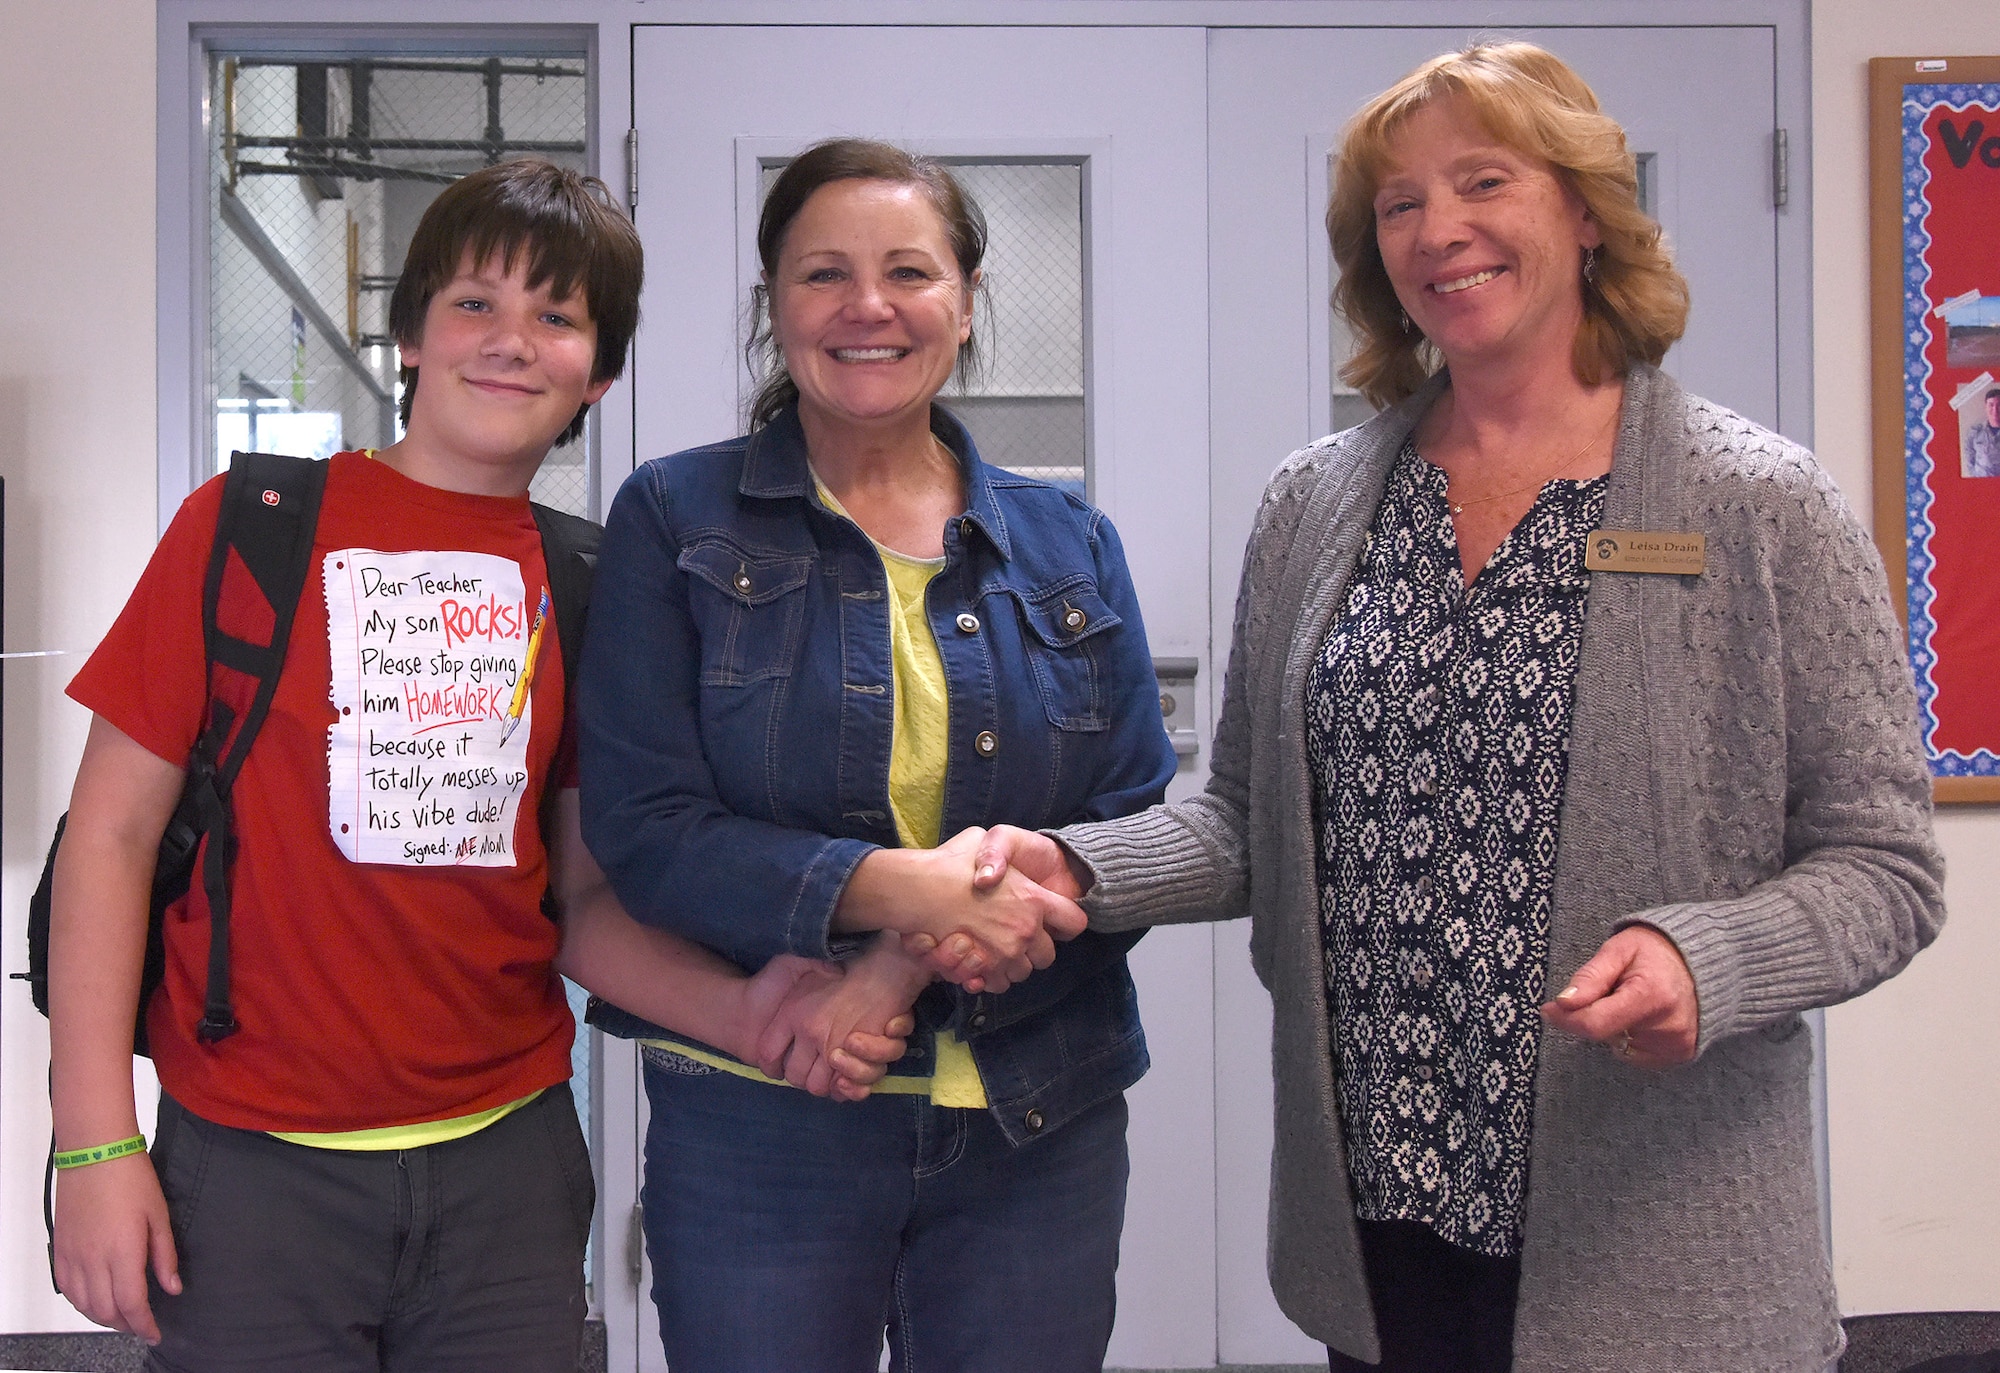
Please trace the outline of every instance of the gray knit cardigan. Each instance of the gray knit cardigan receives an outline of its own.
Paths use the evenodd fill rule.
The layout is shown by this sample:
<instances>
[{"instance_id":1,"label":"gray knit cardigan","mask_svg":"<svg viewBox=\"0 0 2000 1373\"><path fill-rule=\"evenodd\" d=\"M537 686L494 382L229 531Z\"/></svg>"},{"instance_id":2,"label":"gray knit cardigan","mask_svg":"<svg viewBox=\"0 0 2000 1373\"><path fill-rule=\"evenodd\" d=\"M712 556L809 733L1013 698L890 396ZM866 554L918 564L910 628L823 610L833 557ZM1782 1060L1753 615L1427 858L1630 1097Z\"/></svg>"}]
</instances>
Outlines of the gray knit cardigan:
<instances>
[{"instance_id":1,"label":"gray knit cardigan","mask_svg":"<svg viewBox=\"0 0 2000 1373\"><path fill-rule=\"evenodd\" d=\"M1833 485L1807 452L1639 366L1630 373L1604 515L1606 528L1705 533L1707 567L1698 577L1593 573L1580 652L1549 937L1549 987L1556 988L1620 926L1641 921L1668 934L1691 967L1701 1004L1697 1060L1668 1072L1629 1068L1600 1047L1545 1032L1537 1075L1515 1350L1518 1373L1598 1369L1605 1373L1819 1373L1843 1346L1818 1224L1809 1099L1810 1041L1798 1013L1852 997L1901 969L1940 927L1942 870L1909 673L1878 556ZM1275 1131L1269 1272L1281 1308L1309 1335L1362 1360L1378 1357L1336 1101L1322 958L1304 709L1306 675L1339 606L1398 448L1442 385L1439 381L1374 421L1296 452L1270 480L1246 555L1209 784L1199 798L1060 832L1095 875L1090 923L1105 930L1251 916L1254 968L1274 998Z\"/></svg>"}]
</instances>

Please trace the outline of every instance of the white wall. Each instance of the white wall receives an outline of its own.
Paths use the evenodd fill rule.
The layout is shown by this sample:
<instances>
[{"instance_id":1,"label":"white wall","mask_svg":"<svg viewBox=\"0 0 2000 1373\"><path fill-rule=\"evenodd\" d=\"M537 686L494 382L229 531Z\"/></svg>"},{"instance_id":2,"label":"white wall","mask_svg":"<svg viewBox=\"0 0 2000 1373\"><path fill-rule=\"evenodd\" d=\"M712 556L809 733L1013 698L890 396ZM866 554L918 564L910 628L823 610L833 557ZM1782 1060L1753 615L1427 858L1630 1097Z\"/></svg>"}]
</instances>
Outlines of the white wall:
<instances>
[{"instance_id":1,"label":"white wall","mask_svg":"<svg viewBox=\"0 0 2000 1373\"><path fill-rule=\"evenodd\" d=\"M7 480L5 649L87 651L101 636L144 563L155 536L155 21L152 0L66 0L61 4L9 4L0 57L0 117L8 184L0 203L0 259L9 265L7 290L0 291L0 474ZM48 1134L45 1024L31 1007L24 983L8 981L0 998L0 1332L49 1331L85 1325L48 1286L40 1214L41 1162ZM6 666L4 831L0 831L0 897L4 897L4 969L12 973L24 965L23 921L49 829L64 804L88 717L59 694L80 660L72 657L10 661Z\"/></svg>"},{"instance_id":2,"label":"white wall","mask_svg":"<svg viewBox=\"0 0 2000 1373\"><path fill-rule=\"evenodd\" d=\"M2000 952L2000 808L1955 806L1942 812L1939 829L1947 853L1949 921L1937 944L1902 977L1827 1016L1833 1245L1841 1305L1849 1313L2000 1308L2000 1015L1992 983ZM2000 54L2000 7L1991 0L1815 0L1812 12L1815 432L1818 455L1865 517L1871 497L1867 139L1867 58Z\"/></svg>"}]
</instances>

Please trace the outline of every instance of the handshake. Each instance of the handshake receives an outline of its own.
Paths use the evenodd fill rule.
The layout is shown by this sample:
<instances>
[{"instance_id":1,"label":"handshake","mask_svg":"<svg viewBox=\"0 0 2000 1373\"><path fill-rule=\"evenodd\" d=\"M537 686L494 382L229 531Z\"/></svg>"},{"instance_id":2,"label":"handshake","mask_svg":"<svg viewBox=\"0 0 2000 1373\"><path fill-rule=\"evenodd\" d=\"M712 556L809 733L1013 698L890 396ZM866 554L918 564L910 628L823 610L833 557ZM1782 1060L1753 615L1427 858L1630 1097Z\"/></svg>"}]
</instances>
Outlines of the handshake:
<instances>
[{"instance_id":1,"label":"handshake","mask_svg":"<svg viewBox=\"0 0 2000 1373\"><path fill-rule=\"evenodd\" d=\"M923 961L930 971L973 992L999 993L1054 961L1056 940L1072 939L1086 928L1087 918L1079 905L1086 879L1057 842L1041 834L1004 825L987 830L968 828L934 850L880 850L861 863L833 919L842 930L879 929L898 933L906 953Z\"/></svg>"},{"instance_id":2,"label":"handshake","mask_svg":"<svg viewBox=\"0 0 2000 1373\"><path fill-rule=\"evenodd\" d=\"M860 1100L902 1054L915 1022L910 1010L924 987L939 977L974 993L999 994L1055 960L1055 943L1081 934L1088 920L1079 905L1088 877L1053 839L1028 830L968 828L934 850L884 849L871 853L857 866L834 913L833 928L840 933L877 932L862 956L838 966L789 956L774 959L746 984L731 1052L765 1073L822 1096Z\"/></svg>"}]
</instances>

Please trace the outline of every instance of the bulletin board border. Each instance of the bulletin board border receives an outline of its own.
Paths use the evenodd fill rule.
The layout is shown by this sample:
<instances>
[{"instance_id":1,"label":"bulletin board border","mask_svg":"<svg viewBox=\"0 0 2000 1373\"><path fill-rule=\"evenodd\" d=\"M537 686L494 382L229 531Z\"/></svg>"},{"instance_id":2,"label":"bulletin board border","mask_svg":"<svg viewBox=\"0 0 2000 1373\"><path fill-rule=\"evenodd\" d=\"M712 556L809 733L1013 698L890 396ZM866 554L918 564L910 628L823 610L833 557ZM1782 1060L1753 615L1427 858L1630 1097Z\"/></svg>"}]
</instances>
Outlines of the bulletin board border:
<instances>
[{"instance_id":1,"label":"bulletin board border","mask_svg":"<svg viewBox=\"0 0 2000 1373\"><path fill-rule=\"evenodd\" d=\"M1929 268L1923 259L1931 239L1923 226L1929 210L1929 175L1921 158L1923 121L1936 107L1992 102L2000 93L2000 56L1876 57L1869 62L1870 114L1871 325L1874 528L1915 675L1921 728L1939 803L2000 803L2000 754L1984 748L1970 753L1935 749L1934 621L1928 450L1934 435L1926 393L1931 369L1926 354Z\"/></svg>"}]
</instances>

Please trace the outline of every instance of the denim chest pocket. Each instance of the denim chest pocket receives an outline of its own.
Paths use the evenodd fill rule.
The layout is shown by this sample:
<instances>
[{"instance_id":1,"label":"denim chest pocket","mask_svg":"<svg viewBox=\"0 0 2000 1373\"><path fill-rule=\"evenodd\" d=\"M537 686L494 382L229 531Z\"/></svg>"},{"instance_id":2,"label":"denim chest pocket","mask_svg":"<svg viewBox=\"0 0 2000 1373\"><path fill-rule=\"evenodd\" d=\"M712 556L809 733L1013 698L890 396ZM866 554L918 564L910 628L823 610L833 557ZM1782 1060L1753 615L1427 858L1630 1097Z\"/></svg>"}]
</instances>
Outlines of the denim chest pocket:
<instances>
[{"instance_id":1,"label":"denim chest pocket","mask_svg":"<svg viewBox=\"0 0 2000 1373\"><path fill-rule=\"evenodd\" d=\"M790 674L797 653L813 559L810 555L776 554L745 549L728 540L714 539L689 544L680 552L676 565L691 577L690 602L702 643L701 683L706 686L740 686Z\"/></svg>"},{"instance_id":2,"label":"denim chest pocket","mask_svg":"<svg viewBox=\"0 0 2000 1373\"><path fill-rule=\"evenodd\" d=\"M1082 732L1101 732L1109 727L1109 709L1100 661L1108 633L1122 622L1091 582L1081 579L1031 594L1009 589L1026 629L1027 652L1050 723L1059 729Z\"/></svg>"}]
</instances>

